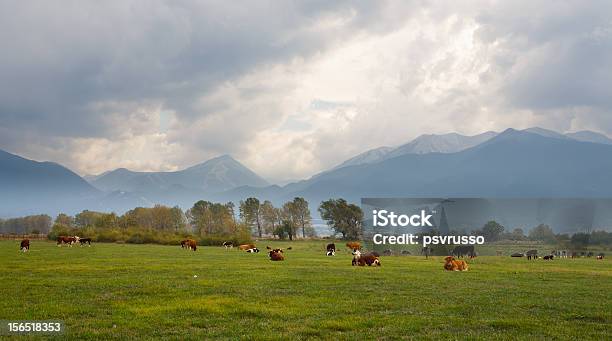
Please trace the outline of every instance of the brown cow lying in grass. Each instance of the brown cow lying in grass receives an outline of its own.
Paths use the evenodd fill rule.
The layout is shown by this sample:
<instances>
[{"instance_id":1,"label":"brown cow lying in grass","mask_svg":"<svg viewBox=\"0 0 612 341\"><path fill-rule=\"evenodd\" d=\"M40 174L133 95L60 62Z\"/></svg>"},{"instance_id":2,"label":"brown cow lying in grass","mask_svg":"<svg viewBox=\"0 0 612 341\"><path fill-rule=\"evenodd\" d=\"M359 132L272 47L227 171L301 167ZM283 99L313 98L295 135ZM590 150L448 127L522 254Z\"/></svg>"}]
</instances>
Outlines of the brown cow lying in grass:
<instances>
[{"instance_id":1,"label":"brown cow lying in grass","mask_svg":"<svg viewBox=\"0 0 612 341\"><path fill-rule=\"evenodd\" d=\"M21 241L20 246L20 251L26 252L29 251L30 245L30 241L27 239L25 239Z\"/></svg>"},{"instance_id":2,"label":"brown cow lying in grass","mask_svg":"<svg viewBox=\"0 0 612 341\"><path fill-rule=\"evenodd\" d=\"M269 254L270 260L275 261L283 261L284 259L283 250L281 249L271 249L268 247L269 251L270 249Z\"/></svg>"},{"instance_id":3,"label":"brown cow lying in grass","mask_svg":"<svg viewBox=\"0 0 612 341\"><path fill-rule=\"evenodd\" d=\"M242 244L238 246L239 250L241 250L245 251L251 249L256 249L256 248L255 244Z\"/></svg>"},{"instance_id":4,"label":"brown cow lying in grass","mask_svg":"<svg viewBox=\"0 0 612 341\"><path fill-rule=\"evenodd\" d=\"M445 260L444 269L450 271L467 271L468 269L468 263L463 260L457 260L452 256L448 256L443 260Z\"/></svg>"},{"instance_id":5,"label":"brown cow lying in grass","mask_svg":"<svg viewBox=\"0 0 612 341\"><path fill-rule=\"evenodd\" d=\"M352 252L353 256L352 264L353 266L357 265L362 266L368 265L369 266L375 265L376 266L381 266L380 260L379 260L378 256L373 253L368 253L364 255L363 256L359 250L355 250Z\"/></svg>"}]
</instances>

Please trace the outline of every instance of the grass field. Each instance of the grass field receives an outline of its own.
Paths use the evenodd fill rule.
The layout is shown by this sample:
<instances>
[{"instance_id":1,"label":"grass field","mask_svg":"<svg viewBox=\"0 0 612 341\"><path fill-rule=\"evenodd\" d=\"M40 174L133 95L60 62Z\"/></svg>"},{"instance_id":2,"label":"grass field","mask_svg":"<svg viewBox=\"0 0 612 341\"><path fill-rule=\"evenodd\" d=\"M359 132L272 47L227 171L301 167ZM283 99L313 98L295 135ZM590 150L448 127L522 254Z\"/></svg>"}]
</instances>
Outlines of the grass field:
<instances>
[{"instance_id":1,"label":"grass field","mask_svg":"<svg viewBox=\"0 0 612 341\"><path fill-rule=\"evenodd\" d=\"M441 257L393 256L383 258L381 268L351 267L351 254L345 250L334 257L324 257L324 242L259 243L260 249L267 245L292 246L284 262L271 262L265 253L249 254L235 250L227 251L219 247L203 247L192 253L177 246L96 244L89 248L58 248L51 242L34 241L29 253L18 253L18 241L1 241L0 246L1 277L0 319L23 320L58 319L66 322L66 333L59 338L89 338L106 339L131 337L185 339L221 338L228 339L306 339L311 338L360 340L375 339L584 339L604 340L612 338L612 266L609 259L598 261L592 258L530 261L506 257L484 256L471 260L469 272L443 272Z\"/></svg>"}]
</instances>

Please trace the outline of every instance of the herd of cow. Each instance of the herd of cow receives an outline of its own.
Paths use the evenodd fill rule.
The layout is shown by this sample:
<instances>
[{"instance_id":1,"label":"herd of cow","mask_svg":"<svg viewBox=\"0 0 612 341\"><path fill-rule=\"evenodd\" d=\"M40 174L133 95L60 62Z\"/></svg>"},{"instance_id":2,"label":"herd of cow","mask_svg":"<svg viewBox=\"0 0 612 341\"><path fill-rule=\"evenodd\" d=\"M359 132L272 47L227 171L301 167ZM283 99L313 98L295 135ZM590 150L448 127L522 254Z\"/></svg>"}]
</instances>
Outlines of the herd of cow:
<instances>
[{"instance_id":1,"label":"herd of cow","mask_svg":"<svg viewBox=\"0 0 612 341\"><path fill-rule=\"evenodd\" d=\"M477 255L473 245L464 245L455 247L451 252L451 255L444 258L444 269L450 271L468 271L468 265L466 260L456 259L466 257L473 258ZM361 252L361 242L347 242L346 247L350 249L353 257L352 262L352 266L381 266L380 254L374 251L366 253ZM569 252L565 250L553 250L550 254L540 257L544 260L552 260L556 257L563 258L591 257L595 256L593 252ZM64 245L71 247L78 243L82 246L86 245L91 246L91 238L81 238L77 236L59 236L57 239L57 246L60 247ZM268 255L271 261L281 261L285 260L283 248L272 248L267 245ZM511 257L525 257L530 260L540 258L536 249L524 253L520 252L511 254ZM197 251L197 242L193 239L185 239L180 242L181 248L194 251ZM239 250L249 253L259 253L260 251L255 244L250 243L248 244L242 244L237 246ZM329 243L326 247L326 256L335 256L337 250L335 243ZM24 252L29 251L30 247L30 240L25 239L20 242L20 250ZM424 247L421 253L428 257L432 253L430 248ZM235 245L231 242L224 242L222 246L227 249L232 249ZM595 258L602 261L605 253L599 253ZM382 255L392 255L392 250L385 250ZM403 255L411 253L407 251L400 253ZM500 256L502 252L498 251L496 255ZM287 250L293 249L288 246Z\"/></svg>"},{"instance_id":2,"label":"herd of cow","mask_svg":"<svg viewBox=\"0 0 612 341\"><path fill-rule=\"evenodd\" d=\"M549 254L545 255L541 257L538 254L538 250L532 249L534 250L529 250L525 253L521 252L512 253L510 257L522 258L520 257L525 257L529 260L535 260L540 258L544 260L552 260L555 258L576 258L583 257L590 258L595 256L597 260L603 260L605 255L603 252L596 255L592 251L588 252L579 252L573 251L569 252L566 250L554 250Z\"/></svg>"},{"instance_id":3,"label":"herd of cow","mask_svg":"<svg viewBox=\"0 0 612 341\"><path fill-rule=\"evenodd\" d=\"M91 246L91 238L81 238L77 236L59 236L57 239L57 246L61 247L62 245L66 245L72 247L74 244L79 243L81 247L85 245ZM30 250L30 239L23 239L20 244L20 251L26 252Z\"/></svg>"}]
</instances>

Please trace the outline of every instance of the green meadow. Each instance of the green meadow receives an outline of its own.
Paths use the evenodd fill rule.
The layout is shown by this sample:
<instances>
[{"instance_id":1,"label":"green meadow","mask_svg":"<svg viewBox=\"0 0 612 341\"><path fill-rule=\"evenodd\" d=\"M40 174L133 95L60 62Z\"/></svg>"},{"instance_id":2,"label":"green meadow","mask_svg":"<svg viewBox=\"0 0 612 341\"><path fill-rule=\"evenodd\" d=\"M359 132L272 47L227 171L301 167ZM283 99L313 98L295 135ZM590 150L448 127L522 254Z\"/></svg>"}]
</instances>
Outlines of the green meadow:
<instances>
[{"instance_id":1,"label":"green meadow","mask_svg":"<svg viewBox=\"0 0 612 341\"><path fill-rule=\"evenodd\" d=\"M119 339L134 338L157 339L336 339L357 340L380 339L584 339L603 340L612 338L612 258L599 261L593 258L542 260L531 261L503 256L481 256L469 261L469 272L448 272L443 270L442 257L402 256L381 256L382 267L351 267L351 253L343 249L333 257L324 256L325 241L277 242L258 242L261 253L253 254L216 247L201 247L195 252L184 250L177 246L115 244L96 243L91 247L58 247L52 242L32 241L31 252L18 253L18 241L0 241L1 276L0 320L64 320L66 333L59 336L35 336L40 338L75 339ZM264 251L266 245L293 249L285 252L286 261L272 263ZM33 336L11 337L27 339Z\"/></svg>"}]
</instances>

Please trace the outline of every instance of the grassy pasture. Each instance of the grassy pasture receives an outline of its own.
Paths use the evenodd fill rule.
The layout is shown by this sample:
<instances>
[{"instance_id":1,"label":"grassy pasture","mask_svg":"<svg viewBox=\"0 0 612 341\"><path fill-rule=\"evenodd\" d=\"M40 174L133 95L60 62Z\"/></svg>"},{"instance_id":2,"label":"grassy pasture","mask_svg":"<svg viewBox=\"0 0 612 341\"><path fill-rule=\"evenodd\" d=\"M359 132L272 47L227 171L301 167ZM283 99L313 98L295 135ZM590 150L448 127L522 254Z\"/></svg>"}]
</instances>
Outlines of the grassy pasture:
<instances>
[{"instance_id":1,"label":"grassy pasture","mask_svg":"<svg viewBox=\"0 0 612 341\"><path fill-rule=\"evenodd\" d=\"M65 321L67 332L57 339L167 338L172 339L306 339L310 338L363 340L372 339L612 339L612 257L600 262L592 258L529 261L507 257L483 256L470 261L470 272L447 272L442 270L442 257L398 256L381 257L381 268L350 267L351 254L344 250L333 257L324 257L325 241L291 242L261 242L258 246L292 246L284 262L271 262L265 253L249 254L235 250L227 251L219 247L203 247L194 252L182 250L177 246L110 244L96 244L91 247L58 248L52 242L32 241L31 253L18 253L18 241L0 241L0 248L0 318L21 320L58 319Z\"/></svg>"}]
</instances>

